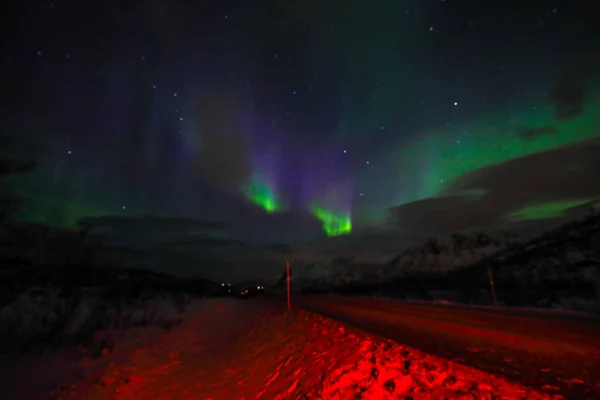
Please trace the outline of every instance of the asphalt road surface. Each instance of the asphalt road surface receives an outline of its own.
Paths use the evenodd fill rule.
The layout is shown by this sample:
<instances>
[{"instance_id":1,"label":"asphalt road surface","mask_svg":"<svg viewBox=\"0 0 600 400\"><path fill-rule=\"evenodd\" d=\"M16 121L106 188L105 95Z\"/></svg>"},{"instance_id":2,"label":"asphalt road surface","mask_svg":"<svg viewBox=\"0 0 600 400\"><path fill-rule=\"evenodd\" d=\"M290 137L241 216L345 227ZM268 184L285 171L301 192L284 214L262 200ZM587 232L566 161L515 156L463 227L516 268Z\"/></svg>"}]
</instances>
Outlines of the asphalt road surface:
<instances>
[{"instance_id":1,"label":"asphalt road surface","mask_svg":"<svg viewBox=\"0 0 600 400\"><path fill-rule=\"evenodd\" d=\"M600 320L562 313L515 312L510 310L476 308L437 304L409 303L392 300L322 295L303 295L292 298L294 304L364 330L448 359L504 376L547 392L562 395L569 399L600 399Z\"/></svg>"}]
</instances>

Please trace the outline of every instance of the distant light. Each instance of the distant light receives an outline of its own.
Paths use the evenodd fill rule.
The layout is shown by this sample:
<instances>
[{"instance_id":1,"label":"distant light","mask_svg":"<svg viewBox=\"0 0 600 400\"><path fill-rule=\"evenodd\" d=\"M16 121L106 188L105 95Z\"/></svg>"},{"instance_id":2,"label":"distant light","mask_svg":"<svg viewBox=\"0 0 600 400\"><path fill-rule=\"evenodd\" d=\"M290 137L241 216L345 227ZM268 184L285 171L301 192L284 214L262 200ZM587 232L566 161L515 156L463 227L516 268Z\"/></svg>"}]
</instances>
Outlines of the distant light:
<instances>
[{"instance_id":1,"label":"distant light","mask_svg":"<svg viewBox=\"0 0 600 400\"><path fill-rule=\"evenodd\" d=\"M257 286L257 289L261 289L261 286Z\"/></svg>"},{"instance_id":2,"label":"distant light","mask_svg":"<svg viewBox=\"0 0 600 400\"><path fill-rule=\"evenodd\" d=\"M343 153L346 154L347 152L347 150L343 150Z\"/></svg>"},{"instance_id":3,"label":"distant light","mask_svg":"<svg viewBox=\"0 0 600 400\"><path fill-rule=\"evenodd\" d=\"M225 285L225 283L220 284L224 287Z\"/></svg>"},{"instance_id":4,"label":"distant light","mask_svg":"<svg viewBox=\"0 0 600 400\"><path fill-rule=\"evenodd\" d=\"M141 60L144 61L145 61L145 56L141 56Z\"/></svg>"},{"instance_id":5,"label":"distant light","mask_svg":"<svg viewBox=\"0 0 600 400\"><path fill-rule=\"evenodd\" d=\"M126 210L127 207L124 205L122 207L123 210Z\"/></svg>"},{"instance_id":6,"label":"distant light","mask_svg":"<svg viewBox=\"0 0 600 400\"><path fill-rule=\"evenodd\" d=\"M385 130L385 126L381 126L380 129L381 131Z\"/></svg>"},{"instance_id":7,"label":"distant light","mask_svg":"<svg viewBox=\"0 0 600 400\"><path fill-rule=\"evenodd\" d=\"M458 106L458 102L454 102L453 104L454 106Z\"/></svg>"},{"instance_id":8,"label":"distant light","mask_svg":"<svg viewBox=\"0 0 600 400\"><path fill-rule=\"evenodd\" d=\"M176 97L179 95L176 93L174 93L173 96Z\"/></svg>"},{"instance_id":9,"label":"distant light","mask_svg":"<svg viewBox=\"0 0 600 400\"><path fill-rule=\"evenodd\" d=\"M41 51L37 51L36 53L38 56L42 56L42 52Z\"/></svg>"},{"instance_id":10,"label":"distant light","mask_svg":"<svg viewBox=\"0 0 600 400\"><path fill-rule=\"evenodd\" d=\"M292 91L292 94L295 95L298 93L296 91Z\"/></svg>"},{"instance_id":11,"label":"distant light","mask_svg":"<svg viewBox=\"0 0 600 400\"><path fill-rule=\"evenodd\" d=\"M231 283L226 284L229 286L231 286Z\"/></svg>"},{"instance_id":12,"label":"distant light","mask_svg":"<svg viewBox=\"0 0 600 400\"><path fill-rule=\"evenodd\" d=\"M152 88L155 89L158 87L155 85L153 85Z\"/></svg>"},{"instance_id":13,"label":"distant light","mask_svg":"<svg viewBox=\"0 0 600 400\"><path fill-rule=\"evenodd\" d=\"M183 117L180 117L179 120L182 121L183 121Z\"/></svg>"},{"instance_id":14,"label":"distant light","mask_svg":"<svg viewBox=\"0 0 600 400\"><path fill-rule=\"evenodd\" d=\"M370 164L370 161L367 160L366 163L367 165Z\"/></svg>"},{"instance_id":15,"label":"distant light","mask_svg":"<svg viewBox=\"0 0 600 400\"><path fill-rule=\"evenodd\" d=\"M66 152L70 155L73 153L71 152L73 151L69 150Z\"/></svg>"}]
</instances>

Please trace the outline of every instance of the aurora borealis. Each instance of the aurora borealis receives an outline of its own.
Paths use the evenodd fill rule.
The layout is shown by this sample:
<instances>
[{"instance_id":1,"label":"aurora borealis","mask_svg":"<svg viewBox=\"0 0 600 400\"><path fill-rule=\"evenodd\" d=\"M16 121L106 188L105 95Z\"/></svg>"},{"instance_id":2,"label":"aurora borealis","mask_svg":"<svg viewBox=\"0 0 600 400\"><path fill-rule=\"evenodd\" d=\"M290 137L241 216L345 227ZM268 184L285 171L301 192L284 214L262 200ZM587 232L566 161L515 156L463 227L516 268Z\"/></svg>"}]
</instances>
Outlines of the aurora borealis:
<instances>
[{"instance_id":1,"label":"aurora borealis","mask_svg":"<svg viewBox=\"0 0 600 400\"><path fill-rule=\"evenodd\" d=\"M4 15L4 28L10 31L2 43L2 106L0 120L3 135L1 153L35 159L41 165L31 175L15 177L14 188L24 200L19 215L21 219L71 227L87 217L151 215L221 221L230 225L229 236L254 247L299 242L341 235L384 224L392 209L420 201L426 204L448 198L480 199L503 220L522 221L557 217L567 210L600 198L600 189L586 191L545 186L544 196L524 191L496 204L490 198L504 198L488 182L475 184L481 171L499 173L521 159L600 137L600 92L596 24L589 13L560 1L526 5L510 1L492 8L472 0L422 1L414 0L334 1L182 2L155 0L145 3L104 2L95 9L72 1L32 5L14 15ZM574 165L564 167L574 173L563 181L581 181ZM585 169L598 167L588 159ZM399 219L413 221L414 214Z\"/></svg>"}]
</instances>

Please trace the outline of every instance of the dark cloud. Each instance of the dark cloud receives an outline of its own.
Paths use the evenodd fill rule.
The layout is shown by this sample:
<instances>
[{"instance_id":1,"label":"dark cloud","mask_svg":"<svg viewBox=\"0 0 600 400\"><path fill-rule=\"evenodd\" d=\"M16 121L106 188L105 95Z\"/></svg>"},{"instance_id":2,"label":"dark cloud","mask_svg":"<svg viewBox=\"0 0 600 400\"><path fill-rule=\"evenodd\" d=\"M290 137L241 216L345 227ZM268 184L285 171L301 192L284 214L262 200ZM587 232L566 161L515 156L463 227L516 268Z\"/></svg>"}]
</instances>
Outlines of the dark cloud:
<instances>
[{"instance_id":1,"label":"dark cloud","mask_svg":"<svg viewBox=\"0 0 600 400\"><path fill-rule=\"evenodd\" d=\"M415 232L444 232L478 227L483 228L500 228L511 226L508 218L510 214L528 207L538 206L545 203L600 198L600 139L593 139L575 144L515 159L470 172L460 177L448 187L443 196L410 203L390 209L390 219L393 223ZM581 206L572 212L580 212Z\"/></svg>"},{"instance_id":2,"label":"dark cloud","mask_svg":"<svg viewBox=\"0 0 600 400\"><path fill-rule=\"evenodd\" d=\"M560 77L555 85L549 93L549 98L555 108L555 118L562 120L567 120L575 118L579 116L583 113L589 99L587 94L590 74L595 74L600 64L600 59L596 51L592 53L584 53L574 56L570 66Z\"/></svg>"},{"instance_id":3,"label":"dark cloud","mask_svg":"<svg viewBox=\"0 0 600 400\"><path fill-rule=\"evenodd\" d=\"M204 230L211 231L228 229L229 225L223 222L182 217L162 217L147 215L129 217L109 215L110 216L92 217L85 218L79 221L79 225L108 233L121 234L133 234L150 235L159 234L164 235L181 234L199 230Z\"/></svg>"},{"instance_id":4,"label":"dark cloud","mask_svg":"<svg viewBox=\"0 0 600 400\"><path fill-rule=\"evenodd\" d=\"M0 175L6 175L22 173L31 172L36 168L37 164L36 162L31 160L9 159L0 159Z\"/></svg>"},{"instance_id":5,"label":"dark cloud","mask_svg":"<svg viewBox=\"0 0 600 400\"><path fill-rule=\"evenodd\" d=\"M470 172L457 179L447 190L448 194L472 190L487 190L487 197L502 199L504 203L532 204L538 201L550 201L589 197L600 194L600 139L592 139L515 159Z\"/></svg>"},{"instance_id":6,"label":"dark cloud","mask_svg":"<svg viewBox=\"0 0 600 400\"><path fill-rule=\"evenodd\" d=\"M216 248L236 246L242 246L245 244L242 241L230 238L216 238L208 237L197 235L190 235L177 238L175 238L162 243L169 246L183 247L192 246L196 248Z\"/></svg>"},{"instance_id":7,"label":"dark cloud","mask_svg":"<svg viewBox=\"0 0 600 400\"><path fill-rule=\"evenodd\" d=\"M174 247L168 246L162 246L149 243L143 246L114 245L108 245L103 248L102 254L110 259L117 260L119 264L123 264L129 267L136 267L161 271L168 271L173 274L181 276L191 276L201 273L209 277L213 277L218 276L220 270L225 267L230 268L229 263L225 260L219 259L207 252L195 250L183 251Z\"/></svg>"},{"instance_id":8,"label":"dark cloud","mask_svg":"<svg viewBox=\"0 0 600 400\"><path fill-rule=\"evenodd\" d=\"M274 245L269 245L264 247L264 249L270 251L274 252L278 254L288 255L293 253L293 249L290 245L284 244L272 244Z\"/></svg>"},{"instance_id":9,"label":"dark cloud","mask_svg":"<svg viewBox=\"0 0 600 400\"><path fill-rule=\"evenodd\" d=\"M104 217L91 217L80 221L80 225L102 233L107 244L102 252L110 259L131 267L147 268L159 271L166 271L182 276L189 276L200 273L215 279L235 279L246 276L268 274L277 261L273 261L274 251L251 246L229 235L235 228L219 221L203 220L188 218L176 218L145 216L106 216Z\"/></svg>"},{"instance_id":10,"label":"dark cloud","mask_svg":"<svg viewBox=\"0 0 600 400\"><path fill-rule=\"evenodd\" d=\"M524 138L532 138L540 136L545 136L553 134L557 132L557 128L553 126L532 127L524 126L520 126L517 131L517 136Z\"/></svg>"},{"instance_id":11,"label":"dark cloud","mask_svg":"<svg viewBox=\"0 0 600 400\"><path fill-rule=\"evenodd\" d=\"M197 138L198 155L192 164L193 169L206 183L227 191L239 190L241 186L248 183L252 173L251 154L251 144L242 124L241 107L238 103L225 97L211 96L198 100L197 111L197 123L198 127Z\"/></svg>"},{"instance_id":12,"label":"dark cloud","mask_svg":"<svg viewBox=\"0 0 600 400\"><path fill-rule=\"evenodd\" d=\"M584 79L580 71L574 70L564 75L550 93L550 98L555 107L555 115L557 119L566 120L575 118L582 114L584 110L585 91Z\"/></svg>"},{"instance_id":13,"label":"dark cloud","mask_svg":"<svg viewBox=\"0 0 600 400\"><path fill-rule=\"evenodd\" d=\"M218 244L214 246L195 246L189 245L181 246L175 242L167 244L158 242L154 243L149 242L142 245L135 246L114 244L105 246L103 252L106 256L130 267L136 267L160 271L164 271L181 276L194 276L200 273L210 279L236 281L253 276L267 276L280 270L283 261L272 257L270 253L257 248L253 248L242 246L222 246Z\"/></svg>"},{"instance_id":14,"label":"dark cloud","mask_svg":"<svg viewBox=\"0 0 600 400\"><path fill-rule=\"evenodd\" d=\"M430 232L449 232L466 229L470 227L486 226L494 223L495 215L481 207L482 202L478 196L450 196L429 198L390 208L390 220L395 224L408 230L412 230L417 233Z\"/></svg>"}]
</instances>

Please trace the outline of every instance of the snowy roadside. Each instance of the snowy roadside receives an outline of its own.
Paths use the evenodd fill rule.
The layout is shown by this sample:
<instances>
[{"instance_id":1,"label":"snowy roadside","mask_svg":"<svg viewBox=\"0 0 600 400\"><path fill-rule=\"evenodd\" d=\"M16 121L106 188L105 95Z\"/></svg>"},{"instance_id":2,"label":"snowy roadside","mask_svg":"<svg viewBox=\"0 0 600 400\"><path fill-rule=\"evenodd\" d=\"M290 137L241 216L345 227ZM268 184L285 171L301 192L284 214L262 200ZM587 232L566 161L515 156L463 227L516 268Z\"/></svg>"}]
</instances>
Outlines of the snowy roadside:
<instances>
[{"instance_id":1,"label":"snowy roadside","mask_svg":"<svg viewBox=\"0 0 600 400\"><path fill-rule=\"evenodd\" d=\"M264 300L238 301L231 299L210 300L197 309L197 314L175 329L133 351L122 351L124 343L117 343L113 352L85 365L91 371L96 363L96 373L53 394L48 398L69 399L209 399L218 400L241 399L373 399L414 398L543 399L556 398L487 373L423 353L415 349L373 336L303 310L284 311L279 303Z\"/></svg>"},{"instance_id":2,"label":"snowy roadside","mask_svg":"<svg viewBox=\"0 0 600 400\"><path fill-rule=\"evenodd\" d=\"M87 386L96 382L110 365L118 365L128 359L134 351L150 347L165 336L166 329L153 325L142 327L132 327L125 329L98 330L94 333L92 343L88 346L79 346L75 348L49 350L41 355L27 355L23 356L3 355L0 359L0 398L7 400L16 400L53 399L57 398L56 394L66 390L75 382ZM193 300L182 313L177 314L177 318L184 320L190 320L214 309L214 302L220 301L208 298Z\"/></svg>"}]
</instances>

